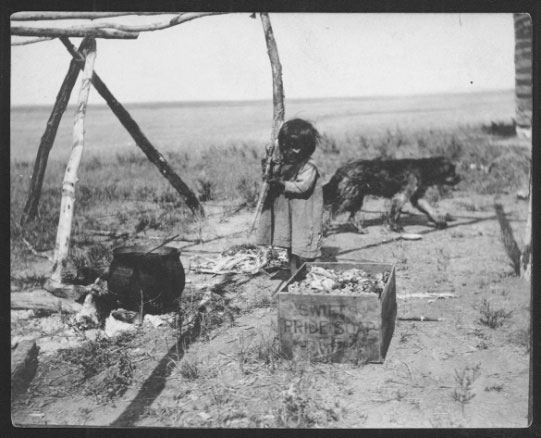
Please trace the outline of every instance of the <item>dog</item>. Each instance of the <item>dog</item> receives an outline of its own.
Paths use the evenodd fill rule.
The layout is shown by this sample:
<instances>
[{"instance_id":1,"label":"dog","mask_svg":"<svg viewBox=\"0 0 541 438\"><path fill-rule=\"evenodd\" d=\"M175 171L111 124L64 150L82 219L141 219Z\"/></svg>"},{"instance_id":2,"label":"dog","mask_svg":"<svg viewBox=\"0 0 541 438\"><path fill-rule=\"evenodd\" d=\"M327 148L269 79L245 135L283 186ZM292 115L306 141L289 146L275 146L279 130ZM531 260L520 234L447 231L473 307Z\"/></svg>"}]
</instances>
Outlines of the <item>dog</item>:
<instances>
[{"instance_id":1,"label":"dog","mask_svg":"<svg viewBox=\"0 0 541 438\"><path fill-rule=\"evenodd\" d=\"M370 195L379 197L392 198L391 207L387 219L389 227L394 231L402 231L403 227L397 223L403 206L409 200L413 206L422 212L439 228L448 227L444 216L437 214L423 197L427 189L433 185L455 185L461 180L455 171L455 165L447 158L439 156L430 158L408 159L366 160L359 160L348 163L339 168L327 183L323 187L324 202L326 209L330 211L330 219L334 220L335 215L345 212L350 212L348 222L352 224L359 229L359 225L355 220L356 213L361 210L364 197ZM359 232L363 229L361 224Z\"/></svg>"}]
</instances>

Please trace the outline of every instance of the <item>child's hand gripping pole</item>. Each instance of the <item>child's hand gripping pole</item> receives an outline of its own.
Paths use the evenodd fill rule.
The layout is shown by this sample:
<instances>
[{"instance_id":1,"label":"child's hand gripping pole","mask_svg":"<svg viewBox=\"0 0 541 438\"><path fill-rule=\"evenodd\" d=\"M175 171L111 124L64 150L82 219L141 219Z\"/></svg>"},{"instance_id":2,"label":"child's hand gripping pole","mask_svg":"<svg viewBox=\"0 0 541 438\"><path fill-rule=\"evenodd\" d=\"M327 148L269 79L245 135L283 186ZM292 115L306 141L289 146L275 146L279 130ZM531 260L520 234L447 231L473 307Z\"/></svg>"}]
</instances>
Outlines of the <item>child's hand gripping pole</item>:
<instances>
[{"instance_id":1,"label":"child's hand gripping pole","mask_svg":"<svg viewBox=\"0 0 541 438\"><path fill-rule=\"evenodd\" d=\"M271 177L272 166L272 162L274 155L275 147L276 149L277 140L274 140L267 149L264 173L263 176L263 185L261 189L256 209L252 223L249 232L250 235L252 233L263 208L263 206L269 190L269 180Z\"/></svg>"}]
</instances>

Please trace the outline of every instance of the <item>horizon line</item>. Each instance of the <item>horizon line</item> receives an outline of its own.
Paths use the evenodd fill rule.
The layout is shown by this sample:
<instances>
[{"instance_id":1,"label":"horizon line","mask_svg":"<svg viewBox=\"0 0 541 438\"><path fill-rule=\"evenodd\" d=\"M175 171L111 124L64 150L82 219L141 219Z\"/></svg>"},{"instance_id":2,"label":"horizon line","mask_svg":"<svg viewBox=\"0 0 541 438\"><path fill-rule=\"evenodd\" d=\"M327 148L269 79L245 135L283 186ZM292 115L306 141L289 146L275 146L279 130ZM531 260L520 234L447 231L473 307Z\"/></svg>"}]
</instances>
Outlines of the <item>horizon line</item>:
<instances>
[{"instance_id":1,"label":"horizon line","mask_svg":"<svg viewBox=\"0 0 541 438\"><path fill-rule=\"evenodd\" d=\"M469 91L447 91L404 94L387 94L356 96L333 96L311 97L284 97L284 101L307 101L326 100L349 99L353 100L397 98L418 97L422 97L442 95L465 95L501 92L513 92L514 87L507 88L489 89ZM200 104L204 105L221 104L261 103L272 102L272 98L253 98L251 99L203 99L197 100L145 101L125 101L124 104L141 106L148 105L174 105L183 104L187 105ZM36 104L28 103L24 103L14 104L10 103L10 108L15 109L29 107L49 107L54 103L40 103ZM106 102L90 103L87 106L96 107L104 107L108 106ZM77 106L73 102L67 106Z\"/></svg>"}]
</instances>

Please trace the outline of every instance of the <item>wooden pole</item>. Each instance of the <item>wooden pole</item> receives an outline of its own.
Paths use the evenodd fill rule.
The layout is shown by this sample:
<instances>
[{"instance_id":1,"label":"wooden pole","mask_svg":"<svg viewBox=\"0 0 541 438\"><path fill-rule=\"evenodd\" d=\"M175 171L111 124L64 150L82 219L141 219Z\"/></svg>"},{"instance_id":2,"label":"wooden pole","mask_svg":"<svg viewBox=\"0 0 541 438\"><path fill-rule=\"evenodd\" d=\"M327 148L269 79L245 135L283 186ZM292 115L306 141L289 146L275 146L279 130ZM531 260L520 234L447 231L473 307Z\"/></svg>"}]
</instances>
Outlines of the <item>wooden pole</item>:
<instances>
[{"instance_id":1,"label":"wooden pole","mask_svg":"<svg viewBox=\"0 0 541 438\"><path fill-rule=\"evenodd\" d=\"M62 282L61 278L62 270L65 264L69 251L71 230L73 215L75 196L75 185L77 182L77 173L84 147L84 119L86 112L87 105L96 54L96 43L94 39L90 39L87 48L77 109L74 120L73 137L73 143L72 150L65 173L64 180L62 186L62 195L59 220L57 233L52 272L50 279L50 286L55 287L60 286Z\"/></svg>"},{"instance_id":2,"label":"wooden pole","mask_svg":"<svg viewBox=\"0 0 541 438\"><path fill-rule=\"evenodd\" d=\"M515 75L515 114L517 134L519 137L531 139L532 113L532 20L529 14L523 13L513 13L515 48L514 53Z\"/></svg>"},{"instance_id":3,"label":"wooden pole","mask_svg":"<svg viewBox=\"0 0 541 438\"><path fill-rule=\"evenodd\" d=\"M284 120L285 113L284 98L282 75L282 68L279 57L277 45L274 37L272 28L269 17L267 13L261 13L261 19L262 23L267 47L267 51L271 65L273 84L273 120L272 143L277 138L278 132Z\"/></svg>"},{"instance_id":4,"label":"wooden pole","mask_svg":"<svg viewBox=\"0 0 541 438\"><path fill-rule=\"evenodd\" d=\"M18 36L31 36L43 38L72 37L91 36L97 38L136 39L139 32L143 32L160 30L168 28L199 18L211 15L224 14L221 12L202 12L200 13L181 13L172 18L168 18L163 21L149 24L135 25L127 25L119 23L109 22L101 22L93 21L74 26L58 27L31 27L16 25L11 25L11 35Z\"/></svg>"},{"instance_id":5,"label":"wooden pole","mask_svg":"<svg viewBox=\"0 0 541 438\"><path fill-rule=\"evenodd\" d=\"M275 41L271 24L267 13L260 13L269 58L271 65L273 85L273 127L271 135L271 154L267 155L267 160L272 160L272 155L276 154L279 148L274 147L280 128L284 120L285 113L282 74L282 69L278 53L277 45ZM261 188L256 209L249 232L252 233L263 209L263 206L268 193L269 187L268 181L265 179ZM267 172L269 169L270 161L267 164Z\"/></svg>"},{"instance_id":6,"label":"wooden pole","mask_svg":"<svg viewBox=\"0 0 541 438\"><path fill-rule=\"evenodd\" d=\"M532 252L531 244L532 240L532 174L530 169L529 182L529 206L527 222L524 238L524 244L523 249L521 253L521 278L530 281L531 280Z\"/></svg>"},{"instance_id":7,"label":"wooden pole","mask_svg":"<svg viewBox=\"0 0 541 438\"><path fill-rule=\"evenodd\" d=\"M132 118L128 112L115 98L95 71L92 76L92 83L96 90L103 98L116 116L135 141L136 145L142 150L150 161L157 167L160 172L171 184L184 199L191 211L204 217L205 213L197 197L178 175L174 171L161 153L157 150L154 147L143 133L138 125ZM60 39L75 59L82 59L80 54L67 38Z\"/></svg>"},{"instance_id":8,"label":"wooden pole","mask_svg":"<svg viewBox=\"0 0 541 438\"><path fill-rule=\"evenodd\" d=\"M10 20L13 21L28 21L51 20L59 20L66 19L70 20L75 19L94 19L126 16L133 15L162 15L168 13L162 12L18 12L11 15Z\"/></svg>"},{"instance_id":9,"label":"wooden pole","mask_svg":"<svg viewBox=\"0 0 541 438\"><path fill-rule=\"evenodd\" d=\"M119 30L111 29L97 28L81 26L80 27L64 28L27 27L25 26L11 26L10 30L11 35L18 36L52 37L59 37L63 36L68 37L83 37L90 36L95 38L114 39L136 39L139 34L135 32L128 32Z\"/></svg>"},{"instance_id":10,"label":"wooden pole","mask_svg":"<svg viewBox=\"0 0 541 438\"><path fill-rule=\"evenodd\" d=\"M50 37L37 37L35 38L30 38L18 41L12 41L10 45L13 46L19 46L32 44L50 40L54 38Z\"/></svg>"},{"instance_id":11,"label":"wooden pole","mask_svg":"<svg viewBox=\"0 0 541 438\"><path fill-rule=\"evenodd\" d=\"M49 154L54 142L60 121L68 104L71 94L79 72L78 60L73 59L70 63L68 70L57 96L43 135L40 142L37 155L34 166L31 182L21 220L21 226L29 221L34 219L37 213L41 192ZM84 39L81 43L79 50L85 50L88 44L89 39Z\"/></svg>"}]
</instances>

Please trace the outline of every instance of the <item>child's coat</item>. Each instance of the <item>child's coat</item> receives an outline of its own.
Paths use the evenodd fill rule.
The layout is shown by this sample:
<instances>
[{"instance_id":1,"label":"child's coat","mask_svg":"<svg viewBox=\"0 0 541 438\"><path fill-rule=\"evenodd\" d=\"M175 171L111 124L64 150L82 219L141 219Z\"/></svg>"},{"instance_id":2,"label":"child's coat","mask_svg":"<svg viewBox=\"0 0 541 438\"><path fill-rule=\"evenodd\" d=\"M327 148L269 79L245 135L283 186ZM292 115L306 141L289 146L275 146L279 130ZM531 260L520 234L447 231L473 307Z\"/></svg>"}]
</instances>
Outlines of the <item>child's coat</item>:
<instances>
[{"instance_id":1,"label":"child's coat","mask_svg":"<svg viewBox=\"0 0 541 438\"><path fill-rule=\"evenodd\" d=\"M261 245L272 245L291 249L292 254L308 259L312 259L320 256L322 231L323 197L321 178L315 164L312 160L308 160L291 179L286 180L284 192L278 195L271 193L267 196L259 222L257 236L257 243Z\"/></svg>"}]
</instances>

